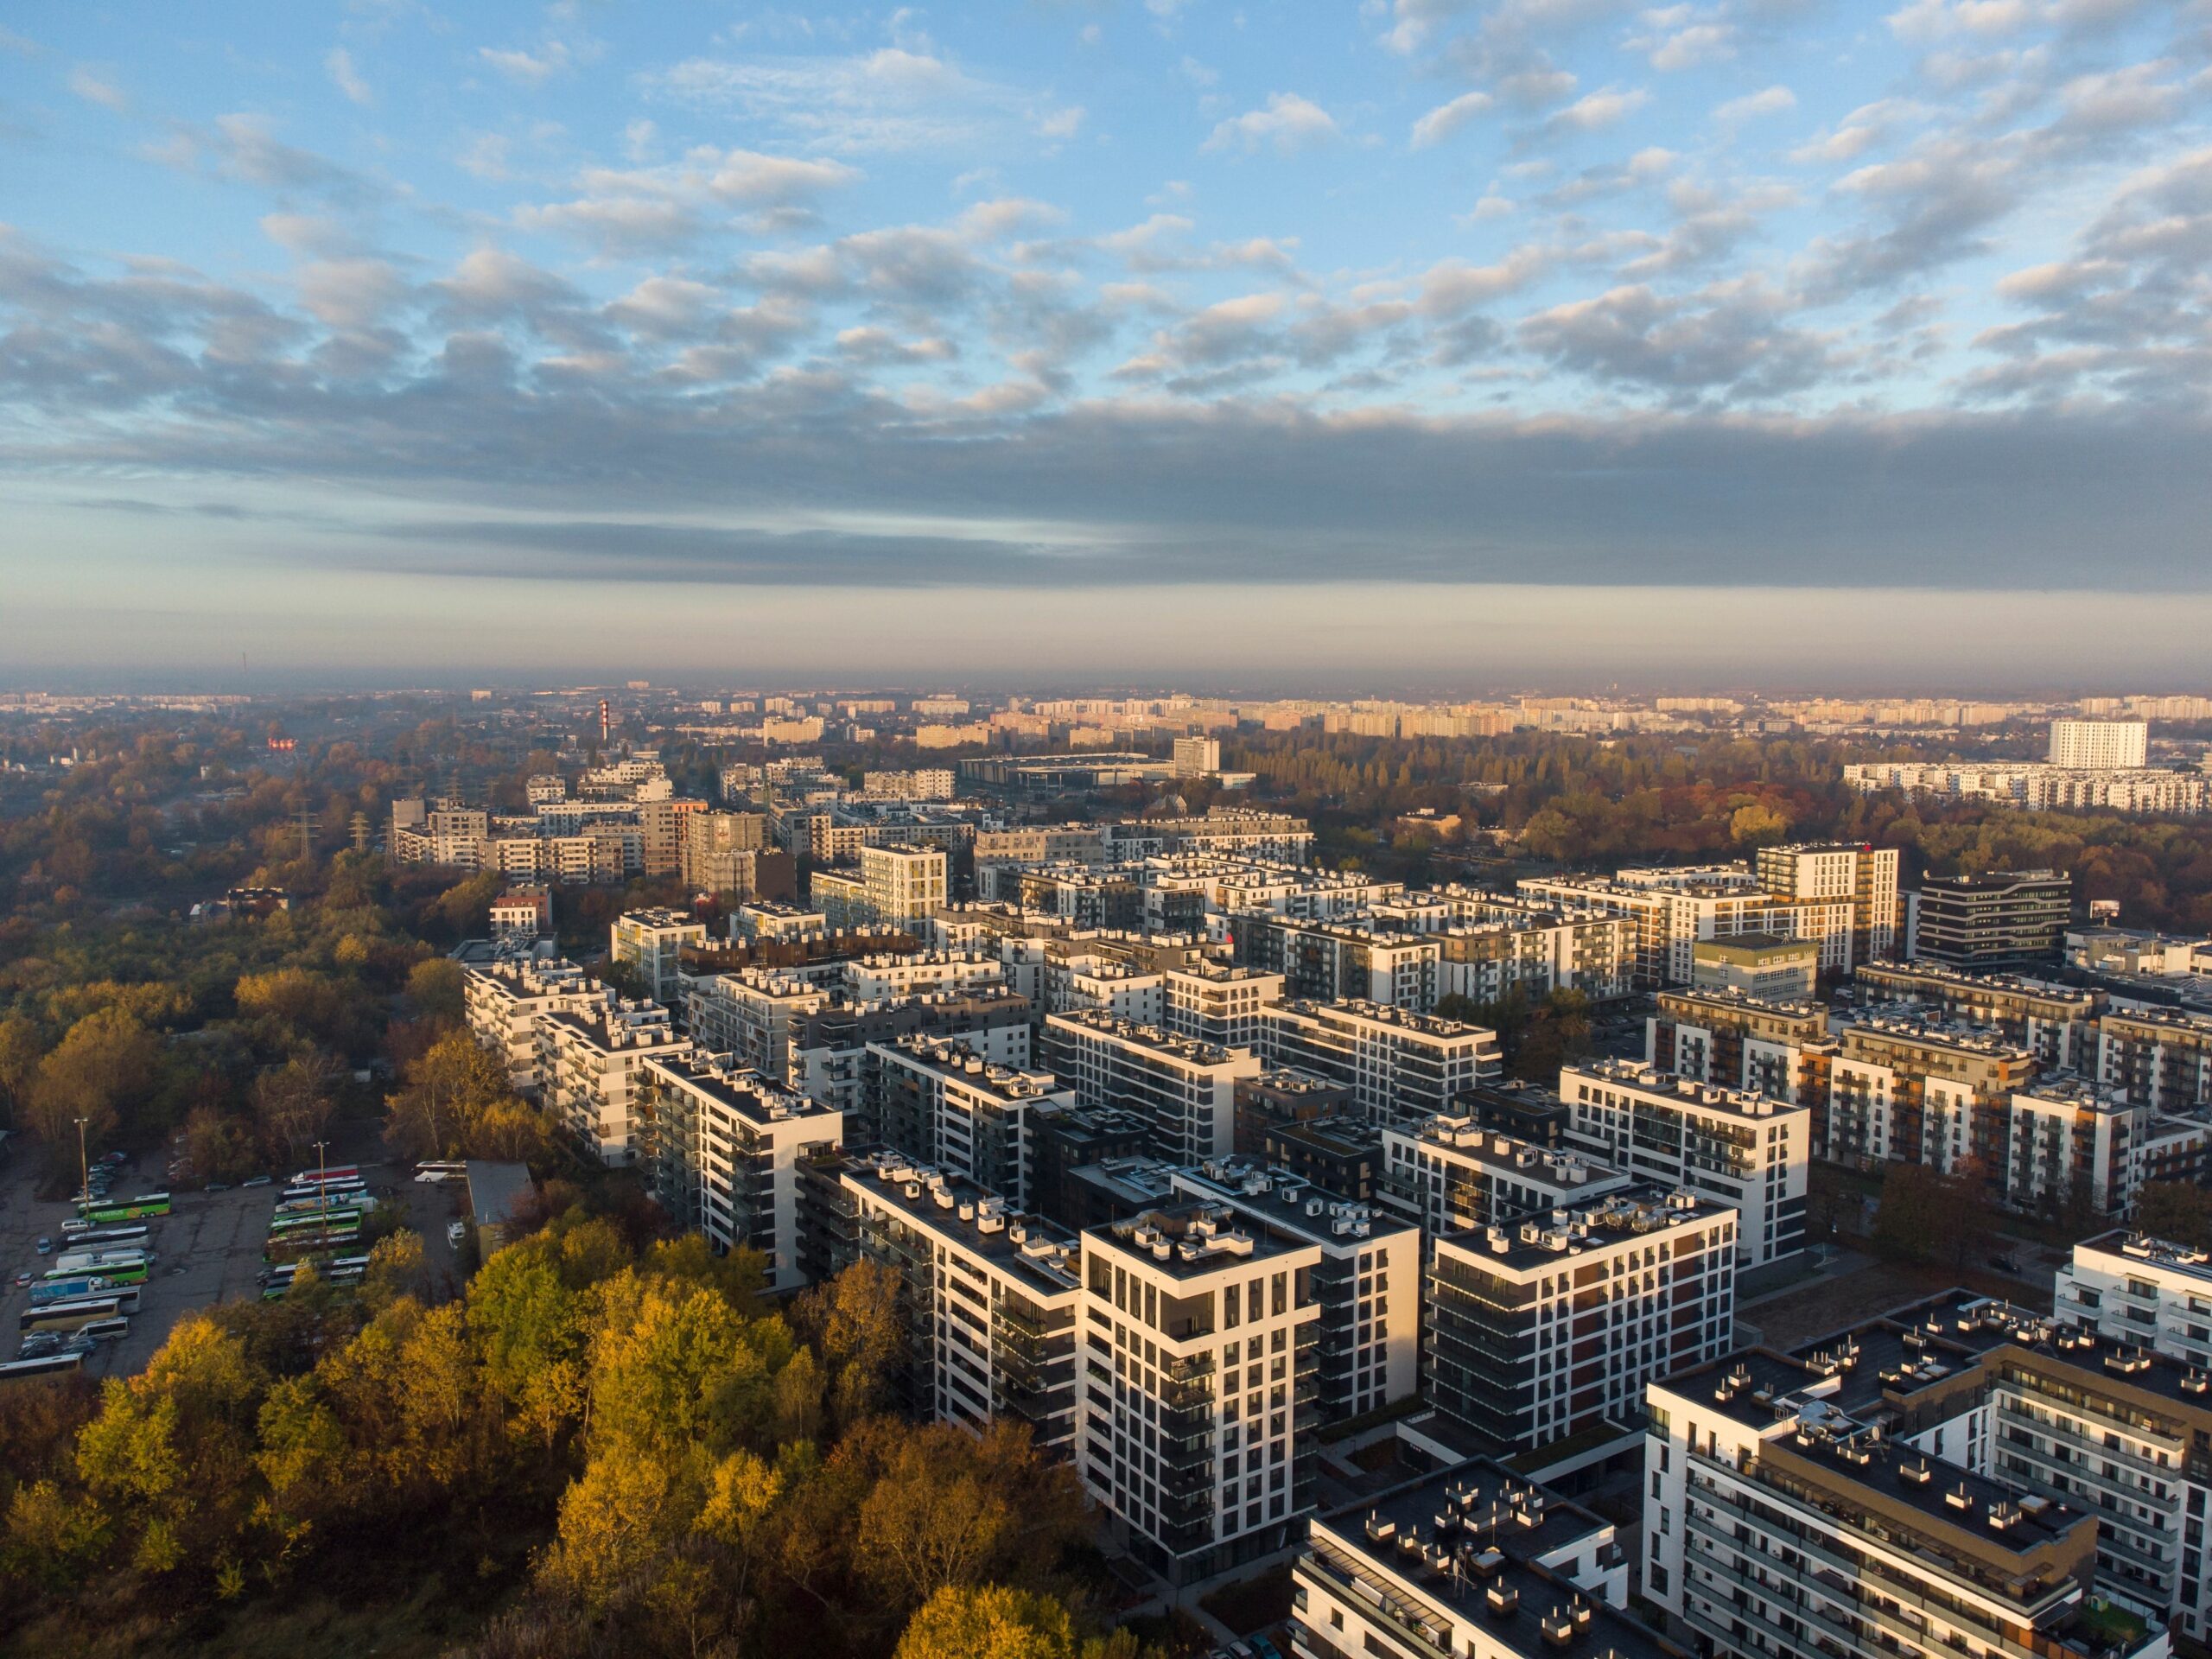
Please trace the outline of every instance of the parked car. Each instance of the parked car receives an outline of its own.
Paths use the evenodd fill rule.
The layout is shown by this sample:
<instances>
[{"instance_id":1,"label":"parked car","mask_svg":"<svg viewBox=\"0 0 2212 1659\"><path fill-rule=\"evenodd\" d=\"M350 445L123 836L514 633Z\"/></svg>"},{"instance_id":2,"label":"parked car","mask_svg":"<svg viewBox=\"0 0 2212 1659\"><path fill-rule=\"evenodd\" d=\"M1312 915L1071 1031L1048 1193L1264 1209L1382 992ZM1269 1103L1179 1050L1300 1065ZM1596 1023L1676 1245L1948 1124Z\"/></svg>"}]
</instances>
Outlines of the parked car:
<instances>
[{"instance_id":1,"label":"parked car","mask_svg":"<svg viewBox=\"0 0 2212 1659\"><path fill-rule=\"evenodd\" d=\"M1279 1649L1265 1636L1256 1635L1249 1638L1250 1644L1258 1659L1283 1659Z\"/></svg>"},{"instance_id":2,"label":"parked car","mask_svg":"<svg viewBox=\"0 0 2212 1659\"><path fill-rule=\"evenodd\" d=\"M466 1239L467 1230L467 1223L457 1218L448 1223L447 1230L447 1236L450 1246L458 1249Z\"/></svg>"},{"instance_id":3,"label":"parked car","mask_svg":"<svg viewBox=\"0 0 2212 1659\"><path fill-rule=\"evenodd\" d=\"M264 1173L245 1179L239 1184L242 1188L254 1188L270 1185L272 1182L272 1177Z\"/></svg>"},{"instance_id":4,"label":"parked car","mask_svg":"<svg viewBox=\"0 0 2212 1659\"><path fill-rule=\"evenodd\" d=\"M41 1236L36 1239L35 1249L37 1254L41 1256L51 1255L53 1250L53 1244L50 1236Z\"/></svg>"},{"instance_id":5,"label":"parked car","mask_svg":"<svg viewBox=\"0 0 2212 1659\"><path fill-rule=\"evenodd\" d=\"M107 1154L105 1161L110 1164L119 1166L128 1162L130 1154L119 1150Z\"/></svg>"},{"instance_id":6,"label":"parked car","mask_svg":"<svg viewBox=\"0 0 2212 1659\"><path fill-rule=\"evenodd\" d=\"M29 1271L21 1271L15 1275L14 1283L16 1287L22 1288L29 1286L33 1282L34 1274Z\"/></svg>"},{"instance_id":7,"label":"parked car","mask_svg":"<svg viewBox=\"0 0 2212 1659\"><path fill-rule=\"evenodd\" d=\"M209 1193L215 1193L231 1190L229 1183L211 1181L205 1185L203 1192Z\"/></svg>"}]
</instances>

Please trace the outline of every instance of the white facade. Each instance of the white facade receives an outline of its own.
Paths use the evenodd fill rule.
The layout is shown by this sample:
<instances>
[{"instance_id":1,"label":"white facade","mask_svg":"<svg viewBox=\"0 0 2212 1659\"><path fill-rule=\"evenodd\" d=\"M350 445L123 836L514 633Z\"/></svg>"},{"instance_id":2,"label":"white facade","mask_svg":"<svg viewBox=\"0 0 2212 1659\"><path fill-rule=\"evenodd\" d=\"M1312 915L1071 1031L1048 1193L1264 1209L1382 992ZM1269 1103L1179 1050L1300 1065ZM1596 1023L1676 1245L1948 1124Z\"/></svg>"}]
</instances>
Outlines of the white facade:
<instances>
[{"instance_id":1,"label":"white facade","mask_svg":"<svg viewBox=\"0 0 2212 1659\"><path fill-rule=\"evenodd\" d=\"M1122 1020L1102 1010L1049 1015L1040 1037L1039 1057L1085 1106L1114 1106L1135 1112L1152 1122L1154 1148L1160 1156L1188 1162L1227 1155L1234 1148L1235 1086L1239 1078L1256 1077L1263 1068L1259 1056L1248 1050L1229 1050Z\"/></svg>"},{"instance_id":2,"label":"white facade","mask_svg":"<svg viewBox=\"0 0 2212 1659\"><path fill-rule=\"evenodd\" d=\"M610 1167L637 1162L642 1150L636 1101L647 1062L686 1058L694 1052L692 1042L672 1031L665 1008L652 1003L616 1001L594 1016L564 1012L544 1014L537 1020L543 1106L572 1138Z\"/></svg>"},{"instance_id":3,"label":"white facade","mask_svg":"<svg viewBox=\"0 0 2212 1659\"><path fill-rule=\"evenodd\" d=\"M464 981L465 1016L477 1043L499 1053L504 1060L510 1086L524 1096L536 1096L540 1087L538 1016L559 1011L587 1015L610 1005L613 991L572 963L562 960L531 963L505 962L467 970Z\"/></svg>"},{"instance_id":4,"label":"white facade","mask_svg":"<svg viewBox=\"0 0 2212 1659\"><path fill-rule=\"evenodd\" d=\"M703 948L706 943L705 925L671 910L658 908L625 912L610 925L610 957L635 969L653 1000L671 1004L682 995L678 979L680 951L685 947Z\"/></svg>"},{"instance_id":5,"label":"white facade","mask_svg":"<svg viewBox=\"0 0 2212 1659\"><path fill-rule=\"evenodd\" d=\"M1294 1066L1351 1089L1355 1103L1378 1125L1416 1123L1453 1109L1454 1099L1477 1083L1494 1080L1503 1073L1502 1054L1493 1031L1363 1002L1331 1004L1287 1002L1263 1006L1260 1018L1260 1054L1269 1065Z\"/></svg>"},{"instance_id":6,"label":"white facade","mask_svg":"<svg viewBox=\"0 0 2212 1659\"><path fill-rule=\"evenodd\" d=\"M2072 770L2124 770L2145 767L2147 760L2147 722L2133 721L2100 721L2064 719L2051 722L2049 757L2050 765Z\"/></svg>"},{"instance_id":7,"label":"white facade","mask_svg":"<svg viewBox=\"0 0 2212 1659\"><path fill-rule=\"evenodd\" d=\"M1759 1267L1802 1249L1810 1154L1810 1109L1768 1097L1698 1083L1630 1063L1604 1061L1561 1068L1558 1094L1571 1110L1567 1142L1636 1176L1680 1186L1732 1206L1740 1213L1739 1244L1744 1267Z\"/></svg>"},{"instance_id":8,"label":"white facade","mask_svg":"<svg viewBox=\"0 0 2212 1659\"><path fill-rule=\"evenodd\" d=\"M1081 1243L1081 1274L1085 1290L1078 1400L1077 1468L1087 1491L1112 1516L1133 1554L1177 1584L1280 1548L1292 1540L1302 1510L1301 1478L1319 1310L1310 1282L1321 1248L1256 1237L1228 1210L1192 1202L1084 1231Z\"/></svg>"}]
</instances>

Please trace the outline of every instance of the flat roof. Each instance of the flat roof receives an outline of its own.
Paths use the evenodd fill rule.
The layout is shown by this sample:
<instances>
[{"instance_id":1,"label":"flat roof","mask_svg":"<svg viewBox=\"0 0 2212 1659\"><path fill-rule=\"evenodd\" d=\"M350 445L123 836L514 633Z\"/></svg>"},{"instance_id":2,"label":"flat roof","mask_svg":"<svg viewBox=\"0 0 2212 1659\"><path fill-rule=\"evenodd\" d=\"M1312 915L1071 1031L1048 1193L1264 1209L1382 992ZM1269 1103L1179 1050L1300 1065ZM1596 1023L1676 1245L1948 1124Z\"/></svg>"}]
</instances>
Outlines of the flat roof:
<instances>
[{"instance_id":1,"label":"flat roof","mask_svg":"<svg viewBox=\"0 0 2212 1659\"><path fill-rule=\"evenodd\" d=\"M1482 1635L1481 1645L1524 1654L1611 1654L1618 1659L1678 1659L1684 1650L1605 1601L1602 1596L1539 1564L1539 1559L1601 1537L1611 1527L1596 1515L1516 1476L1490 1459L1464 1462L1315 1517L1315 1540L1379 1576L1381 1588L1403 1597L1386 1579L1404 1579L1421 1598ZM1563 1614L1576 1628L1564 1646L1546 1638L1543 1622ZM1503 1606L1491 1602L1493 1588L1505 1599Z\"/></svg>"},{"instance_id":2,"label":"flat roof","mask_svg":"<svg viewBox=\"0 0 2212 1659\"><path fill-rule=\"evenodd\" d=\"M1737 1213L1738 1206L1700 1197L1687 1189L1647 1181L1602 1192L1583 1201L1517 1216L1506 1225L1446 1233L1438 1238L1481 1263L1519 1273L1567 1268L1580 1252L1656 1239L1679 1227L1707 1223ZM1554 1220L1557 1209L1564 1209L1569 1218L1562 1224Z\"/></svg>"},{"instance_id":3,"label":"flat roof","mask_svg":"<svg viewBox=\"0 0 2212 1659\"><path fill-rule=\"evenodd\" d=\"M1319 1248L1308 1243L1287 1239L1269 1230L1254 1231L1240 1224L1235 1210L1223 1204L1194 1198L1154 1205L1128 1219L1103 1224L1087 1229L1084 1236L1180 1280L1234 1271L1245 1263L1264 1262Z\"/></svg>"},{"instance_id":4,"label":"flat roof","mask_svg":"<svg viewBox=\"0 0 2212 1659\"><path fill-rule=\"evenodd\" d=\"M1012 1209L1003 1198L965 1179L890 1152L880 1152L848 1161L841 1179L873 1199L897 1211L914 1225L957 1243L962 1249L986 1260L1043 1298L1072 1298L1078 1287L1076 1236L1040 1217Z\"/></svg>"}]
</instances>

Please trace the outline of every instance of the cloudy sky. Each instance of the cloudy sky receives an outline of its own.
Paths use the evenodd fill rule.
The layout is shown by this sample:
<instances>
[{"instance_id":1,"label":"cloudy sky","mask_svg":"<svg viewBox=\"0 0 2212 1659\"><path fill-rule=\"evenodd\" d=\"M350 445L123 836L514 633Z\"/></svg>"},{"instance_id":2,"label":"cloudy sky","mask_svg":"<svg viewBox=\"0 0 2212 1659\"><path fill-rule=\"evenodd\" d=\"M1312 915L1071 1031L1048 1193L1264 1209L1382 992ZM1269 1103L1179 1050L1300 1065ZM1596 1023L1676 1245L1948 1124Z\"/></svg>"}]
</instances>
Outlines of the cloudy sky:
<instances>
[{"instance_id":1,"label":"cloudy sky","mask_svg":"<svg viewBox=\"0 0 2212 1659\"><path fill-rule=\"evenodd\" d=\"M1512 679L1987 685L2212 682L2212 0L1906 0L1898 10L1827 0L1062 0L871 12L664 4L171 3L0 10L0 682L283 676L344 679L779 673L973 680L999 675L1488 684Z\"/></svg>"}]
</instances>

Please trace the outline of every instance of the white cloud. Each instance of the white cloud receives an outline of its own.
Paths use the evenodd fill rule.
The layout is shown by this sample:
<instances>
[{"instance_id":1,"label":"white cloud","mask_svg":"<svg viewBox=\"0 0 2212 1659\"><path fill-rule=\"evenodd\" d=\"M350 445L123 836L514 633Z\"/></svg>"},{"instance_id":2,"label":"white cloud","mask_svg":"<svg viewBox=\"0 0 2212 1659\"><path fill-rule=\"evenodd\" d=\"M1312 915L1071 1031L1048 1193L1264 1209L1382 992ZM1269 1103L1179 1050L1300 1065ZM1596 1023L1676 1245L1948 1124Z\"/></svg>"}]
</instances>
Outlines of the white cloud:
<instances>
[{"instance_id":1,"label":"white cloud","mask_svg":"<svg viewBox=\"0 0 2212 1659\"><path fill-rule=\"evenodd\" d=\"M1732 124L1756 117L1784 112L1796 107L1798 101L1789 87L1776 84L1758 92L1742 96L1722 104L1714 112L1719 120Z\"/></svg>"},{"instance_id":2,"label":"white cloud","mask_svg":"<svg viewBox=\"0 0 2212 1659\"><path fill-rule=\"evenodd\" d=\"M1581 131L1593 131L1612 125L1642 107L1649 99L1649 92L1641 88L1624 91L1608 87L1590 93L1550 116L1544 124L1548 129L1571 129Z\"/></svg>"},{"instance_id":3,"label":"white cloud","mask_svg":"<svg viewBox=\"0 0 2212 1659\"><path fill-rule=\"evenodd\" d=\"M68 89L79 99L118 113L126 112L130 107L128 96L112 79L86 66L79 66L68 75Z\"/></svg>"},{"instance_id":4,"label":"white cloud","mask_svg":"<svg viewBox=\"0 0 2212 1659\"><path fill-rule=\"evenodd\" d=\"M365 107L373 105L374 98L372 90L358 72L349 52L341 47L333 48L324 59L325 68L334 84L353 103Z\"/></svg>"},{"instance_id":5,"label":"white cloud","mask_svg":"<svg viewBox=\"0 0 2212 1659\"><path fill-rule=\"evenodd\" d=\"M1485 92L1470 91L1424 114L1414 124L1411 136L1411 146L1415 149L1427 148L1440 143L1493 107L1494 99Z\"/></svg>"},{"instance_id":6,"label":"white cloud","mask_svg":"<svg viewBox=\"0 0 2212 1659\"><path fill-rule=\"evenodd\" d=\"M696 58L680 63L648 83L657 91L687 103L734 111L744 118L779 127L811 149L836 153L978 148L1013 141L1018 133L1071 118L1064 102L974 75L934 54L893 46L858 56Z\"/></svg>"},{"instance_id":7,"label":"white cloud","mask_svg":"<svg viewBox=\"0 0 2212 1659\"><path fill-rule=\"evenodd\" d=\"M518 48L479 48L479 58L504 76L523 86L541 86L574 66L571 54L566 44L556 40L537 53Z\"/></svg>"},{"instance_id":8,"label":"white cloud","mask_svg":"<svg viewBox=\"0 0 2212 1659\"><path fill-rule=\"evenodd\" d=\"M1273 92L1264 107L1219 122L1202 147L1207 152L1231 150L1249 156L1265 146L1284 156L1330 142L1343 136L1336 120L1323 109L1295 93Z\"/></svg>"}]
</instances>

